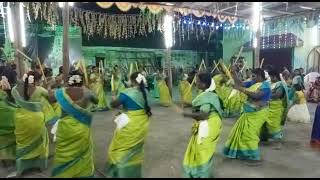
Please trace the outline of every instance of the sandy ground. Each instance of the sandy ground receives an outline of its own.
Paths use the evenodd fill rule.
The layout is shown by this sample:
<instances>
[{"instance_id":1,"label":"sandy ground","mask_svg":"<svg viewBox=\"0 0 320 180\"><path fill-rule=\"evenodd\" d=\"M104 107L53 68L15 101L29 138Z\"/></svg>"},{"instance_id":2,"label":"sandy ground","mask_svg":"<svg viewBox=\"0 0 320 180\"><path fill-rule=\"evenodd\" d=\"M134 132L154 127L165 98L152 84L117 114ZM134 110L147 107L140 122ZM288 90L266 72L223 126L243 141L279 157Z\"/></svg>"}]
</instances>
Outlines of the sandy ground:
<instances>
[{"instance_id":1,"label":"sandy ground","mask_svg":"<svg viewBox=\"0 0 320 180\"><path fill-rule=\"evenodd\" d=\"M239 178L250 177L261 178L273 178L278 177L282 178L313 177L320 177L320 171L318 171L320 160L320 151L312 150L309 145L312 123L306 124L288 122L284 130L285 134L283 147L279 150L274 149L274 145L261 145L261 153L263 160L262 165L255 167L246 166L242 161L225 159L222 155L222 149L229 133L236 119L223 119L223 128L214 159L214 171L215 177L228 178ZM185 118L175 112L173 108L166 108L158 106L154 100L151 101L153 116L152 116L148 134L145 145L145 162L143 166L143 177L156 178L160 177L169 178L169 177L176 178L182 177L181 168L185 150L187 146L191 131L192 123L192 119ZM109 111L95 113L92 127L95 146L94 157L95 155L96 177L103 177L100 172L104 173L104 170L107 157L107 149L112 137L115 126L113 122L113 117L117 111ZM22 177L50 177L52 165L52 158L49 161L49 168L44 172L33 171L25 173ZM12 170L0 166L0 177L6 177ZM315 104L308 104L309 109L313 123L314 112L316 107Z\"/></svg>"}]
</instances>

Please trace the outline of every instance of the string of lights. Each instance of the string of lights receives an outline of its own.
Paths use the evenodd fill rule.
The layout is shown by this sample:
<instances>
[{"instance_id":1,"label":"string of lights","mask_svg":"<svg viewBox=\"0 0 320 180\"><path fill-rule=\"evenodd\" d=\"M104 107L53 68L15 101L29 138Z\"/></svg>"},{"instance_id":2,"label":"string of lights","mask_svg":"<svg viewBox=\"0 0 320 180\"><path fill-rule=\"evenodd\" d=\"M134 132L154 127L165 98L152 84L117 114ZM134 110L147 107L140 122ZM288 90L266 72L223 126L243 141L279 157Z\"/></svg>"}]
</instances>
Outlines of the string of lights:
<instances>
[{"instance_id":1,"label":"string of lights","mask_svg":"<svg viewBox=\"0 0 320 180\"><path fill-rule=\"evenodd\" d=\"M181 18L181 20L184 25L188 25L192 26L195 25L204 27L208 27L215 28L217 30L221 28L222 29L227 30L236 29L249 30L250 28L249 24L241 23L236 23L232 24L228 23L224 23L218 22L219 23L205 21L197 20L193 20L190 18Z\"/></svg>"}]
</instances>

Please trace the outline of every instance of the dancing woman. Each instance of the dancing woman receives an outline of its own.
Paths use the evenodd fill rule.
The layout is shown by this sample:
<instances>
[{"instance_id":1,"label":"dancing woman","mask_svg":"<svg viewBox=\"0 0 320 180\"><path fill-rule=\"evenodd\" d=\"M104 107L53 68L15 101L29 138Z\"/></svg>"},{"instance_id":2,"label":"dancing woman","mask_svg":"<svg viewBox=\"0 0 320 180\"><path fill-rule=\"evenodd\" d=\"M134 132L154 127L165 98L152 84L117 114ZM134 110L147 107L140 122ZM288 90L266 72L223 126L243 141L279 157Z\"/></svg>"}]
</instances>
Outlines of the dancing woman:
<instances>
[{"instance_id":1,"label":"dancing woman","mask_svg":"<svg viewBox=\"0 0 320 180\"><path fill-rule=\"evenodd\" d=\"M91 103L97 103L97 99L92 92L83 86L83 79L80 73L74 70L70 75L68 82L69 87L58 89L55 92L54 97L51 97L51 101L57 101L62 110L62 114L61 118L56 125L56 144L54 162L52 173L52 176L58 178L73 178L94 177L93 144L91 126L92 115L88 108Z\"/></svg>"},{"instance_id":2,"label":"dancing woman","mask_svg":"<svg viewBox=\"0 0 320 180\"><path fill-rule=\"evenodd\" d=\"M241 115L233 127L225 144L223 154L229 158L236 158L243 159L247 160L251 162L256 162L256 160L260 160L260 155L258 146L259 142L260 130L263 125L266 121L268 117L268 103L271 97L272 91L271 93L270 85L265 78L265 73L262 69L258 68L253 70L252 81L241 84L240 80L236 77L234 73L232 74L235 81L235 89L237 89L248 96L248 100L244 103L243 108ZM243 88L245 87L249 89Z\"/></svg>"},{"instance_id":3,"label":"dancing woman","mask_svg":"<svg viewBox=\"0 0 320 180\"><path fill-rule=\"evenodd\" d=\"M217 92L219 96L222 100L223 101L224 113L224 117L234 117L239 116L242 110L242 107L246 99L246 95L245 94L235 90L233 88L231 85L233 81L232 79L228 78L226 78L230 76L225 76L223 81L224 86L219 87L219 85L218 84ZM234 72L236 77L239 78L240 70L239 65L236 64L234 68ZM222 72L226 75L230 73L223 63L220 64ZM215 79L217 80L220 79L216 77Z\"/></svg>"},{"instance_id":4,"label":"dancing woman","mask_svg":"<svg viewBox=\"0 0 320 180\"><path fill-rule=\"evenodd\" d=\"M159 98L160 96L159 90L158 86L157 79L159 75L159 70L157 70L157 72L153 74L153 81L152 83L153 87L151 91L151 96L154 98Z\"/></svg>"},{"instance_id":5,"label":"dancing woman","mask_svg":"<svg viewBox=\"0 0 320 180\"><path fill-rule=\"evenodd\" d=\"M285 82L281 81L280 74L280 73L275 70L271 70L268 74L269 74L271 81L271 87L272 93L271 100L269 104L269 113L268 118L265 124L266 125L262 132L266 139L263 140L267 140L269 137L275 140L281 140L283 136L282 127L286 118L287 112L288 107L289 109L289 103L288 90L287 86Z\"/></svg>"},{"instance_id":6,"label":"dancing woman","mask_svg":"<svg viewBox=\"0 0 320 180\"><path fill-rule=\"evenodd\" d=\"M161 76L160 74L160 78L159 78L157 86L158 86L159 90L159 91L160 99L159 97L160 103L161 105L166 107L171 106L172 102L172 98L168 87L166 81L166 76L163 72Z\"/></svg>"},{"instance_id":7,"label":"dancing woman","mask_svg":"<svg viewBox=\"0 0 320 180\"><path fill-rule=\"evenodd\" d=\"M95 95L98 99L98 104L91 109L94 111L105 111L109 109L108 107L106 93L105 95L104 84L103 74L99 71L98 73L97 67L93 67L92 71L93 71L90 76L90 90L92 90L95 94Z\"/></svg>"},{"instance_id":8,"label":"dancing woman","mask_svg":"<svg viewBox=\"0 0 320 180\"><path fill-rule=\"evenodd\" d=\"M224 102L228 97L231 92L232 89L231 88L229 89L226 88L227 78L225 75L220 73L221 74L217 74L213 76L213 79L216 85L216 89L215 90L220 99Z\"/></svg>"},{"instance_id":9,"label":"dancing woman","mask_svg":"<svg viewBox=\"0 0 320 180\"><path fill-rule=\"evenodd\" d=\"M23 76L23 82L20 81L12 90L12 95L15 100L16 104L19 106L16 111L15 118L15 125L16 147L16 161L17 175L19 176L24 171L33 167L40 168L40 170L44 170L47 166L47 162L49 151L49 144L48 133L45 124L45 116L43 110L43 105L38 98L38 94L42 94L42 90L35 85L35 73L31 71Z\"/></svg>"},{"instance_id":10,"label":"dancing woman","mask_svg":"<svg viewBox=\"0 0 320 180\"><path fill-rule=\"evenodd\" d=\"M56 112L53 106L49 103L48 98L48 90L40 86L36 86L36 88L34 92L30 97L31 100L35 102L41 102L42 106L42 110L44 114L46 124L53 125L58 119L57 113ZM42 75L34 71L34 80L35 84L40 84L41 76Z\"/></svg>"},{"instance_id":11,"label":"dancing woman","mask_svg":"<svg viewBox=\"0 0 320 180\"><path fill-rule=\"evenodd\" d=\"M0 115L1 113L0 122L0 159L5 165L10 161L15 161L16 151L16 140L14 132L15 128L14 122L15 120L15 113L16 109L14 105L8 101L8 93L11 89L10 85L6 76L2 76L0 82Z\"/></svg>"},{"instance_id":12,"label":"dancing woman","mask_svg":"<svg viewBox=\"0 0 320 180\"><path fill-rule=\"evenodd\" d=\"M180 81L179 86L179 90L181 98L181 103L185 104L183 105L186 106L190 106L192 102L192 89L191 91L190 86L191 86L188 80L188 76L187 74L183 74L183 78Z\"/></svg>"},{"instance_id":13,"label":"dancing woman","mask_svg":"<svg viewBox=\"0 0 320 180\"><path fill-rule=\"evenodd\" d=\"M121 91L125 90L126 88L122 80L121 73L119 73L117 68L115 66L111 81L111 85L113 88L112 93L111 91L112 95L117 96L119 95Z\"/></svg>"},{"instance_id":14,"label":"dancing woman","mask_svg":"<svg viewBox=\"0 0 320 180\"><path fill-rule=\"evenodd\" d=\"M113 100L110 105L115 108L122 105L124 112L118 116L115 121L117 125L112 141L109 147L108 153L107 172L108 176L122 178L126 177L131 178L137 178L142 177L142 166L144 153L143 146L147 134L149 123L149 117L152 115L151 110L148 104L145 86L146 80L142 74L135 72L130 77L130 83L132 87L121 92L117 98L113 97Z\"/></svg>"},{"instance_id":15,"label":"dancing woman","mask_svg":"<svg viewBox=\"0 0 320 180\"><path fill-rule=\"evenodd\" d=\"M196 83L198 88L203 91L192 101L193 112L191 113L184 112L183 114L184 116L193 118L195 120L192 129L192 135L189 142L184 158L183 163L183 173L184 177L195 178L208 178L213 177L212 168L213 170L213 157L220 135L222 127L221 118L222 113L220 101L218 97L214 92L215 88L215 84L211 77L210 73L201 73L197 75Z\"/></svg>"}]
</instances>

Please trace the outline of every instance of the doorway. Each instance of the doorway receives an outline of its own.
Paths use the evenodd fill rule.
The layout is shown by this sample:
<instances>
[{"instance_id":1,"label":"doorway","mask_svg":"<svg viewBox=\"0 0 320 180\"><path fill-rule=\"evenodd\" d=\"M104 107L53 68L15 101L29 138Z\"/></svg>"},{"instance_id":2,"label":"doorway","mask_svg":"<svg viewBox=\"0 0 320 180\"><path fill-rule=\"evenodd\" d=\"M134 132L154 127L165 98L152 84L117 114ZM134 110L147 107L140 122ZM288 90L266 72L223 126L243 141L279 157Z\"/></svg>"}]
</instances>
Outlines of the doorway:
<instances>
[{"instance_id":1,"label":"doorway","mask_svg":"<svg viewBox=\"0 0 320 180\"><path fill-rule=\"evenodd\" d=\"M98 66L99 68L99 64L101 61L101 63L104 67L104 62L105 58L103 57L97 57L96 55L95 59L96 63L95 63L97 68Z\"/></svg>"},{"instance_id":2,"label":"doorway","mask_svg":"<svg viewBox=\"0 0 320 180\"><path fill-rule=\"evenodd\" d=\"M260 50L260 64L261 62L261 61L264 57L264 62L263 66L271 66L277 70L280 71L285 67L289 70L292 70L293 49L294 48L281 48L279 49L264 49Z\"/></svg>"}]
</instances>

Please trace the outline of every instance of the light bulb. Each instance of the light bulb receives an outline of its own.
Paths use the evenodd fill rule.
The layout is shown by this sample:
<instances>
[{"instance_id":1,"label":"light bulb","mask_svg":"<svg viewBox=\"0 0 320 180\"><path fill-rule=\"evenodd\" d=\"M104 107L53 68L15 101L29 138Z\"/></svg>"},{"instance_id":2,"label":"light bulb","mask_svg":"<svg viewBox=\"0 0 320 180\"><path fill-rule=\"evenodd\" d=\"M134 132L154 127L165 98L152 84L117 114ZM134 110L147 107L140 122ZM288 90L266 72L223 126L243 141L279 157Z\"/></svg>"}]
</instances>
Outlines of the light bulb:
<instances>
[{"instance_id":1,"label":"light bulb","mask_svg":"<svg viewBox=\"0 0 320 180\"><path fill-rule=\"evenodd\" d=\"M19 7L20 23L21 27L20 28L21 32L20 30L21 36L22 46L25 47L26 47L26 41L25 26L25 19L23 3L21 2L19 3Z\"/></svg>"},{"instance_id":2,"label":"light bulb","mask_svg":"<svg viewBox=\"0 0 320 180\"><path fill-rule=\"evenodd\" d=\"M173 44L173 35L172 28L173 30L172 23L173 19L172 16L168 15L165 15L164 20L164 32L165 42L166 48L171 48Z\"/></svg>"},{"instance_id":3,"label":"light bulb","mask_svg":"<svg viewBox=\"0 0 320 180\"><path fill-rule=\"evenodd\" d=\"M9 1L7 7L7 13L8 27L9 35L11 42L14 42L14 34L13 30L12 17L12 12Z\"/></svg>"},{"instance_id":4,"label":"light bulb","mask_svg":"<svg viewBox=\"0 0 320 180\"><path fill-rule=\"evenodd\" d=\"M63 8L64 4L64 2L58 2L58 6L61 8Z\"/></svg>"}]
</instances>

